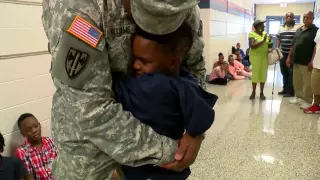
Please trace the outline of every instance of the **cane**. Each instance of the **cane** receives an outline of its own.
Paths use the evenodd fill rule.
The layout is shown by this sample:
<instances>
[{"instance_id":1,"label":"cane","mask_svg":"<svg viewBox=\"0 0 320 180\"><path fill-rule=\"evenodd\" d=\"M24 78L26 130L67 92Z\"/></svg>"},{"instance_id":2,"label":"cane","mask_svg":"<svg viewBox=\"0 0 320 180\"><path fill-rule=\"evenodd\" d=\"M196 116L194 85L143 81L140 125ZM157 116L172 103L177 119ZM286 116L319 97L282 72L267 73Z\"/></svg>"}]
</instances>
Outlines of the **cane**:
<instances>
[{"instance_id":1,"label":"cane","mask_svg":"<svg viewBox=\"0 0 320 180\"><path fill-rule=\"evenodd\" d=\"M272 91L272 95L274 95L275 81L276 67L276 66L278 62L274 64L274 70L273 83Z\"/></svg>"}]
</instances>

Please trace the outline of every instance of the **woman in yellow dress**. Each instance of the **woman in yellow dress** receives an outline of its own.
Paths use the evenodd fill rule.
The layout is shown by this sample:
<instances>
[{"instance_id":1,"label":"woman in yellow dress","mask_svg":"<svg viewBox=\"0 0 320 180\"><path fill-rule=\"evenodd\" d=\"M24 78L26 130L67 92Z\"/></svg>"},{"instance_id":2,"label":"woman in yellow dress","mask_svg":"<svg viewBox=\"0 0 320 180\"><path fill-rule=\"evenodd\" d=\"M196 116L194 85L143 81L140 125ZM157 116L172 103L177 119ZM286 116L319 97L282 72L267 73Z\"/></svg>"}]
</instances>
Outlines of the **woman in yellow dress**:
<instances>
[{"instance_id":1,"label":"woman in yellow dress","mask_svg":"<svg viewBox=\"0 0 320 180\"><path fill-rule=\"evenodd\" d=\"M269 38L266 32L264 32L265 28L265 24L264 26L265 21L256 20L253 24L253 31L249 33L249 42L250 50L249 54L250 60L252 67L252 93L250 97L250 99L254 99L256 94L256 87L259 82L260 84L260 98L261 100L265 100L266 98L264 94L264 86L267 79L268 61L268 50L272 47L272 43L270 35Z\"/></svg>"}]
</instances>

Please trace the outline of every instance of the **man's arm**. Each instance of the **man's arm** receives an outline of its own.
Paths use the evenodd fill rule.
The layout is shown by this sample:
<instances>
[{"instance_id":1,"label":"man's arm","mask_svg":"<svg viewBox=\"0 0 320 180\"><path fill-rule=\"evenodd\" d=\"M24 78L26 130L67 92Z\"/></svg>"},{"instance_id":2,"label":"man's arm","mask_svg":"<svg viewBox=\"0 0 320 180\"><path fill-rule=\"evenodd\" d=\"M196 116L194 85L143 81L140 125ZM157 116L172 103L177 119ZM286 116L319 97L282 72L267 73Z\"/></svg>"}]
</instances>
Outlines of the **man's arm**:
<instances>
[{"instance_id":1,"label":"man's arm","mask_svg":"<svg viewBox=\"0 0 320 180\"><path fill-rule=\"evenodd\" d=\"M293 44L292 47L291 47L286 61L286 65L289 69L290 67L292 62L291 61L291 60L295 47Z\"/></svg>"},{"instance_id":2,"label":"man's arm","mask_svg":"<svg viewBox=\"0 0 320 180\"><path fill-rule=\"evenodd\" d=\"M174 160L174 155L177 145L175 141L166 137L158 135L152 128L143 124L129 113L123 110L121 105L115 102L112 90L112 81L108 56L108 49L106 49L106 41L103 34L103 30L99 28L102 24L100 15L103 14L95 2L78 0L66 1L59 0L60 1L43 1L43 24L50 43L50 47L52 55L52 69L51 73L57 90L56 91L53 104L53 113L61 113L65 121L70 121L70 124L74 124L79 131L80 135L86 137L96 146L105 153L118 162L125 165L134 166L146 164L161 164L170 162ZM75 22L87 24L98 41L87 38L78 34L78 39L73 30ZM74 127L59 127L59 130L65 131ZM119 63L126 59L118 59ZM69 4L75 4L72 9ZM59 138L55 141L65 141Z\"/></svg>"},{"instance_id":3,"label":"man's arm","mask_svg":"<svg viewBox=\"0 0 320 180\"><path fill-rule=\"evenodd\" d=\"M192 29L194 37L193 42L193 44L189 51L185 60L185 62L188 68L192 74L193 75L198 79L198 82L201 87L205 89L206 86L205 81L206 70L205 65L205 60L203 56L204 43L203 38L203 25L201 20L200 19L200 10L198 6L196 6L192 11L188 18L187 17L186 21L190 26Z\"/></svg>"},{"instance_id":4,"label":"man's arm","mask_svg":"<svg viewBox=\"0 0 320 180\"><path fill-rule=\"evenodd\" d=\"M280 40L278 38L276 42L276 47L279 48L280 48Z\"/></svg>"},{"instance_id":5,"label":"man's arm","mask_svg":"<svg viewBox=\"0 0 320 180\"><path fill-rule=\"evenodd\" d=\"M280 35L280 28L277 35L276 35L276 38L277 40L276 40L276 46L277 48L280 48L280 43L281 43L281 35ZM281 28L281 27L280 27Z\"/></svg>"}]
</instances>

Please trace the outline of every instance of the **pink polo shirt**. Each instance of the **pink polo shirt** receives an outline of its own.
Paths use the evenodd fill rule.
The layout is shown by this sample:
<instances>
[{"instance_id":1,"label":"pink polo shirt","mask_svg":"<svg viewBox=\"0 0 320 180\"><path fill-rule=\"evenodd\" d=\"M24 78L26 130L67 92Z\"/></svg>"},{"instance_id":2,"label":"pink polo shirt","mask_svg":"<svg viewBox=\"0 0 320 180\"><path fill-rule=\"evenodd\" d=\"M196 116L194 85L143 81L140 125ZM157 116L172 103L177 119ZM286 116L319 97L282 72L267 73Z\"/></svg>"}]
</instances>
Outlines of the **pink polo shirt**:
<instances>
[{"instance_id":1,"label":"pink polo shirt","mask_svg":"<svg viewBox=\"0 0 320 180\"><path fill-rule=\"evenodd\" d=\"M230 64L229 63L228 70L231 75L237 75L239 71L240 72L244 70L244 65L239 62L236 60L234 60L234 64L233 66Z\"/></svg>"}]
</instances>

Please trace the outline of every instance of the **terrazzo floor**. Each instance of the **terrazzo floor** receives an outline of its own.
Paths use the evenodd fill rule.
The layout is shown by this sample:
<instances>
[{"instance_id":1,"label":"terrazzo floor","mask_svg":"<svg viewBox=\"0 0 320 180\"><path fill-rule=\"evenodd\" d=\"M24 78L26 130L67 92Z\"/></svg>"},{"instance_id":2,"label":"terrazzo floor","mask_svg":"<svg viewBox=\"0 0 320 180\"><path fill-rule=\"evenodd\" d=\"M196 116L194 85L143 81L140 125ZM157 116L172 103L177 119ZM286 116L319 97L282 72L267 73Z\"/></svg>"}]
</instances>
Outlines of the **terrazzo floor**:
<instances>
[{"instance_id":1,"label":"terrazzo floor","mask_svg":"<svg viewBox=\"0 0 320 180\"><path fill-rule=\"evenodd\" d=\"M219 99L215 107L216 115L215 121L213 125L207 133L196 162L192 167L192 174L188 180L320 180L320 122L319 115L310 114L312 115L305 114L300 110L298 105L293 105L289 104L289 98L283 98L276 93L282 90L281 75L278 69L275 74L272 67L269 68L265 92L267 100L261 102L258 97L253 101L248 99L251 92L251 84L250 80L236 81L231 82L226 86L208 85L208 91L212 92L218 95ZM275 79L275 92L272 97L272 89L273 79Z\"/></svg>"}]
</instances>

